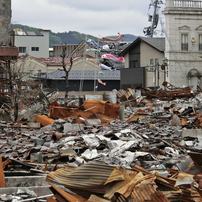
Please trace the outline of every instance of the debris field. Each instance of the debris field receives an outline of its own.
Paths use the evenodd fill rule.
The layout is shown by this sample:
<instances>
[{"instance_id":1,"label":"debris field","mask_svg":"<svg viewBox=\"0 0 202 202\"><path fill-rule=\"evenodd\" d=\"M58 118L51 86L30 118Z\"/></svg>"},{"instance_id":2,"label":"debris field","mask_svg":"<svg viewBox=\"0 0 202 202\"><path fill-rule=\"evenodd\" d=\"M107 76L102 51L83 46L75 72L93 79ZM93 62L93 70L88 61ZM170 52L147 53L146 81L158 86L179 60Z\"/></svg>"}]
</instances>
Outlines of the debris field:
<instances>
[{"instance_id":1,"label":"debris field","mask_svg":"<svg viewBox=\"0 0 202 202\"><path fill-rule=\"evenodd\" d=\"M189 87L179 89L165 82L166 90L130 89L117 91L117 104L109 101L93 100L86 100L79 106L73 101L67 107L62 106L55 100L47 104L49 113L37 114L33 122L23 119L16 122L0 120L0 153L1 157L0 176L0 201L38 201L59 202L68 201L72 202L81 201L95 202L93 201L141 202L148 201L152 202L177 201L202 201L202 111L201 107L202 99L202 93L200 88L193 92ZM44 179L37 185L41 191L46 189L50 191L41 195L34 189L34 185L29 184L29 176L32 182L36 179ZM16 190L9 193L2 192L9 187ZM16 180L20 175L24 180L20 183ZM141 91L141 95L136 97L137 91Z\"/></svg>"}]
</instances>

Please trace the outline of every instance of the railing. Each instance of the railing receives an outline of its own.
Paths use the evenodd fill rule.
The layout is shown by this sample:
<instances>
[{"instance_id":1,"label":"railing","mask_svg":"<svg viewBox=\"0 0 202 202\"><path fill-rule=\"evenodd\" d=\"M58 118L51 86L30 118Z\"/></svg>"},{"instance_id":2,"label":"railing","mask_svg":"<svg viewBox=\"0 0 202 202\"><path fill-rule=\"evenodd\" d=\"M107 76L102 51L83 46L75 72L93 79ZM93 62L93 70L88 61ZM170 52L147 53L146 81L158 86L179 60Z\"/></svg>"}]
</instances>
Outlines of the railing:
<instances>
[{"instance_id":1,"label":"railing","mask_svg":"<svg viewBox=\"0 0 202 202\"><path fill-rule=\"evenodd\" d=\"M193 8L202 8L202 1L187 0L176 0L172 1L174 2L174 7L185 7L188 8L186 7Z\"/></svg>"},{"instance_id":2,"label":"railing","mask_svg":"<svg viewBox=\"0 0 202 202\"><path fill-rule=\"evenodd\" d=\"M184 51L188 51L188 43L181 43L181 50Z\"/></svg>"},{"instance_id":3,"label":"railing","mask_svg":"<svg viewBox=\"0 0 202 202\"><path fill-rule=\"evenodd\" d=\"M199 51L202 51L202 44L200 42L199 45Z\"/></svg>"}]
</instances>

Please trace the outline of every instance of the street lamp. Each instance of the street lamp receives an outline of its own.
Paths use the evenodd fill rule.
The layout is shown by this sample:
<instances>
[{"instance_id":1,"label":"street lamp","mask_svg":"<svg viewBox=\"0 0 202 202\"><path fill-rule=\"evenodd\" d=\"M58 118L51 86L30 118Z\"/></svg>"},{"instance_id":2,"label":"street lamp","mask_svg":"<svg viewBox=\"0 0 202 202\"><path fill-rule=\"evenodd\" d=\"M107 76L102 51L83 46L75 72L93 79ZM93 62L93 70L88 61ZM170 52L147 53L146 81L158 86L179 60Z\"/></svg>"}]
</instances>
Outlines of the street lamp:
<instances>
[{"instance_id":1,"label":"street lamp","mask_svg":"<svg viewBox=\"0 0 202 202\"><path fill-rule=\"evenodd\" d=\"M163 59L163 64L161 65L161 69L164 70L164 81L166 81L166 67L168 67L168 59L166 58ZM167 75L168 73L168 68L167 70ZM164 86L164 88L165 88L165 87Z\"/></svg>"}]
</instances>

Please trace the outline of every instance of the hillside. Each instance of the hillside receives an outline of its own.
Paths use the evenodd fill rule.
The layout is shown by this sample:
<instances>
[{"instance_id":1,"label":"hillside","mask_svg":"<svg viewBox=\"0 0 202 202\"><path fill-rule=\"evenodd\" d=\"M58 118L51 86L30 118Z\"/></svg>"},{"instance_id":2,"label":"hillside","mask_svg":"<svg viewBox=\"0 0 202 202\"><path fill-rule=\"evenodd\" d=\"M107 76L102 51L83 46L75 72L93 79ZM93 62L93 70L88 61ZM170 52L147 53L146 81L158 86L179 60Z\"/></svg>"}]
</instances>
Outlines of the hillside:
<instances>
[{"instance_id":1,"label":"hillside","mask_svg":"<svg viewBox=\"0 0 202 202\"><path fill-rule=\"evenodd\" d=\"M79 44L82 40L91 39L98 41L98 39L98 38L91 35L89 35L81 33L75 31L63 32L53 33L55 32L50 31L49 40L49 47L53 47L55 45L60 45L65 43L70 44ZM25 32L30 31L37 33L35 34L40 34L40 30L43 28L36 28L25 25L17 24L11 24L11 29L19 28L21 29ZM130 42L134 41L137 37L134 35L129 34L125 34L123 38L123 41ZM111 38L115 38L118 36L106 36ZM99 39L99 40L103 40L101 39Z\"/></svg>"}]
</instances>

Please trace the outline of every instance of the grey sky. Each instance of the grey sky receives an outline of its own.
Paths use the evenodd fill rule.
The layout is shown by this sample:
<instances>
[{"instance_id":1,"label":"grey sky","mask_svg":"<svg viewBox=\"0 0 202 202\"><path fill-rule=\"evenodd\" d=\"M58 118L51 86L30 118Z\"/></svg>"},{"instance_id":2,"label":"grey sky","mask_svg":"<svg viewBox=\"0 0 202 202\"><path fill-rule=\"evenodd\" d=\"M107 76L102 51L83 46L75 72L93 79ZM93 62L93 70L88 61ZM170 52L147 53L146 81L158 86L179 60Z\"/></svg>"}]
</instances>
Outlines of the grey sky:
<instances>
[{"instance_id":1,"label":"grey sky","mask_svg":"<svg viewBox=\"0 0 202 202\"><path fill-rule=\"evenodd\" d=\"M11 22L15 24L21 24L44 29L48 29L54 32L62 32L77 31L81 33L88 34L98 37L102 37L112 35L117 35L119 31L122 34L132 34L138 36L144 36L143 31L144 27L150 26L150 23L148 21L148 7L152 0L104 0L100 1L94 0L12 0L12 17ZM161 30L160 25L157 29Z\"/></svg>"}]
</instances>

